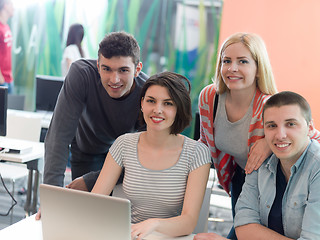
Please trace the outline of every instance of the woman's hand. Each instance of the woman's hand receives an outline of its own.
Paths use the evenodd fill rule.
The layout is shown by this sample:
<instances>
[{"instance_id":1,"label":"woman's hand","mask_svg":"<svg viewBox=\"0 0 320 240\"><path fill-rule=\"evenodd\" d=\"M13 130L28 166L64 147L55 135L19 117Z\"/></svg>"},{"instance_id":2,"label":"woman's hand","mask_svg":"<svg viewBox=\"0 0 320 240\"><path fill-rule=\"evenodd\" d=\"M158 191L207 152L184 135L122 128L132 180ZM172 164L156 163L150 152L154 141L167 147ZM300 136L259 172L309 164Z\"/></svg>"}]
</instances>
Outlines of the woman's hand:
<instances>
[{"instance_id":1,"label":"woman's hand","mask_svg":"<svg viewBox=\"0 0 320 240\"><path fill-rule=\"evenodd\" d=\"M215 233L199 233L198 235L197 233L193 239L194 240L225 240L228 238L225 238Z\"/></svg>"},{"instance_id":2,"label":"woman's hand","mask_svg":"<svg viewBox=\"0 0 320 240\"><path fill-rule=\"evenodd\" d=\"M247 163L245 167L245 170L246 174L250 174L253 171L258 169L265 160L269 157L272 152L265 139L266 138L263 138L256 141L251 148L249 153L249 157Z\"/></svg>"},{"instance_id":3,"label":"woman's hand","mask_svg":"<svg viewBox=\"0 0 320 240\"><path fill-rule=\"evenodd\" d=\"M131 239L141 240L142 239L154 231L159 225L160 224L160 220L156 218L152 218L147 220L146 220L136 224L132 224L131 229Z\"/></svg>"}]
</instances>

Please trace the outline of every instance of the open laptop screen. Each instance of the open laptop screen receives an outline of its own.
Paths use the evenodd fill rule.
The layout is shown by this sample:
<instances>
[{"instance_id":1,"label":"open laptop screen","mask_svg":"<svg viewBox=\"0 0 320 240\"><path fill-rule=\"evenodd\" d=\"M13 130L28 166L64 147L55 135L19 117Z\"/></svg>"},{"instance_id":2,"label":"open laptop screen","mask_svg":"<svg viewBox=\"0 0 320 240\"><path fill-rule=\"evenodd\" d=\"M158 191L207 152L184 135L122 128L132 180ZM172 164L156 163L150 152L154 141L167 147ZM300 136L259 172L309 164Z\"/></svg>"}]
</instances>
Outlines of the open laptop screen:
<instances>
[{"instance_id":1,"label":"open laptop screen","mask_svg":"<svg viewBox=\"0 0 320 240\"><path fill-rule=\"evenodd\" d=\"M43 240L70 239L84 240L105 239L116 239L131 240L131 214L130 201L125 199L81 191L48 185L40 184L40 200Z\"/></svg>"}]
</instances>

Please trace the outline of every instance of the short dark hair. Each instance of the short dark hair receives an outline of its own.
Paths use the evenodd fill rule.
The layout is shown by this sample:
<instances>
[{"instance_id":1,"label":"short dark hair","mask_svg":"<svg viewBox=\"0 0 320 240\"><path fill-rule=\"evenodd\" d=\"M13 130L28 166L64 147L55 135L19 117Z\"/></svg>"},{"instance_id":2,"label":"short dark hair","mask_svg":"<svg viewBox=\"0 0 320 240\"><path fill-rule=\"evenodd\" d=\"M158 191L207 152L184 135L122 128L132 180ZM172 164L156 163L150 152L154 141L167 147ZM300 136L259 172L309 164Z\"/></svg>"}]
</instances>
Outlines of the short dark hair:
<instances>
[{"instance_id":1,"label":"short dark hair","mask_svg":"<svg viewBox=\"0 0 320 240\"><path fill-rule=\"evenodd\" d=\"M190 95L191 85L189 80L185 77L179 74L172 72L161 72L163 73L156 74L152 76L147 80L142 89L141 94L141 100L145 97L146 92L148 88L154 85L158 85L167 88L170 96L172 100L175 104L177 108L177 112L175 118L173 125L172 123L170 134L178 134L182 132L190 123L192 119L191 102ZM145 124L142 114L140 111L140 118L142 123Z\"/></svg>"},{"instance_id":2,"label":"short dark hair","mask_svg":"<svg viewBox=\"0 0 320 240\"><path fill-rule=\"evenodd\" d=\"M128 56L132 57L133 63L134 63L136 67L140 61L140 48L138 43L134 37L130 34L120 31L122 32L113 32L106 35L100 43L99 45L98 56L98 61L101 55L109 59L115 56L121 56L128 57Z\"/></svg>"},{"instance_id":3,"label":"short dark hair","mask_svg":"<svg viewBox=\"0 0 320 240\"><path fill-rule=\"evenodd\" d=\"M279 107L287 105L297 105L300 107L302 115L303 115L307 123L309 123L312 119L311 110L310 106L306 100L305 98L298 94L290 91L284 91L276 94L270 97L267 101L264 106L262 116L264 120L264 113L268 108L275 107Z\"/></svg>"}]
</instances>

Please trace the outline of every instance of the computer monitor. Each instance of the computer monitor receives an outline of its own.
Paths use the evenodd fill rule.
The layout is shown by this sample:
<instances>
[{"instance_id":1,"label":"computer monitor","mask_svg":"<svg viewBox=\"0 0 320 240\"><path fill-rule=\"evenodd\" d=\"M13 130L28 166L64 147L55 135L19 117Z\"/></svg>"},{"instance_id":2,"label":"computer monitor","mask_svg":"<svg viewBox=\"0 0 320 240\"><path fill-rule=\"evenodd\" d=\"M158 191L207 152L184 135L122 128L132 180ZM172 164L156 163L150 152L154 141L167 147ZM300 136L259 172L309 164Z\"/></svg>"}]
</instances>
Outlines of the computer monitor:
<instances>
[{"instance_id":1,"label":"computer monitor","mask_svg":"<svg viewBox=\"0 0 320 240\"><path fill-rule=\"evenodd\" d=\"M45 75L37 75L36 78L36 111L53 111L55 107L57 99L61 89L64 82L64 77L51 76Z\"/></svg>"},{"instance_id":2,"label":"computer monitor","mask_svg":"<svg viewBox=\"0 0 320 240\"><path fill-rule=\"evenodd\" d=\"M0 136L6 136L6 132L7 118L7 105L8 91L7 87L0 87Z\"/></svg>"}]
</instances>

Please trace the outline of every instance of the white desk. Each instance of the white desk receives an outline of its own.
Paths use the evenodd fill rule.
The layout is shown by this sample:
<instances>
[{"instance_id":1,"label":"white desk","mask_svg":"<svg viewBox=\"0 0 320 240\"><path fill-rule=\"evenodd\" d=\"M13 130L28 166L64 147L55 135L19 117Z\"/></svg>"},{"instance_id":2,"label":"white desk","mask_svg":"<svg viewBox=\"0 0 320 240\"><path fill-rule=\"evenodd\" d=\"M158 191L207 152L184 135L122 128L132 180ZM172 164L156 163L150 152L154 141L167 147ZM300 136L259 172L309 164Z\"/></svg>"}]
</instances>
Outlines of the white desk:
<instances>
[{"instance_id":1,"label":"white desk","mask_svg":"<svg viewBox=\"0 0 320 240\"><path fill-rule=\"evenodd\" d=\"M24 154L4 153L0 154L0 159L4 161L8 161L13 162L26 164L29 171L28 179L27 196L26 202L24 208L24 209L28 215L31 213L36 213L37 209L38 188L39 184L39 179L38 160L44 157L44 144L39 142L33 142L24 140L20 140L3 137L0 137L0 141L13 142L16 144L32 144L32 151ZM34 178L32 177L34 173Z\"/></svg>"},{"instance_id":2,"label":"white desk","mask_svg":"<svg viewBox=\"0 0 320 240\"><path fill-rule=\"evenodd\" d=\"M21 240L19 239L28 240L42 240L42 225L41 221L36 221L35 219L35 215L33 215L14 224L0 231L0 239L3 240ZM194 235L191 235L182 237L172 238L162 234L158 233L154 233L144 238L147 240L192 240ZM59 229L56 230L59 231Z\"/></svg>"},{"instance_id":3,"label":"white desk","mask_svg":"<svg viewBox=\"0 0 320 240\"><path fill-rule=\"evenodd\" d=\"M53 112L40 111L40 112L23 111L19 110L8 109L7 112L7 114L12 114L20 116L29 117L39 117L43 120L41 120L41 124L42 128L48 128L50 124L51 119L53 114Z\"/></svg>"}]
</instances>

